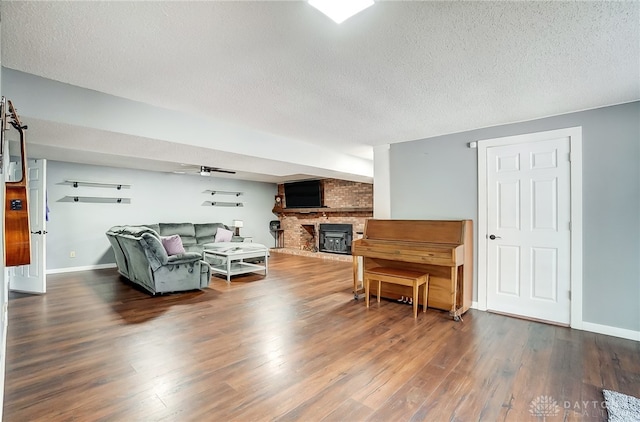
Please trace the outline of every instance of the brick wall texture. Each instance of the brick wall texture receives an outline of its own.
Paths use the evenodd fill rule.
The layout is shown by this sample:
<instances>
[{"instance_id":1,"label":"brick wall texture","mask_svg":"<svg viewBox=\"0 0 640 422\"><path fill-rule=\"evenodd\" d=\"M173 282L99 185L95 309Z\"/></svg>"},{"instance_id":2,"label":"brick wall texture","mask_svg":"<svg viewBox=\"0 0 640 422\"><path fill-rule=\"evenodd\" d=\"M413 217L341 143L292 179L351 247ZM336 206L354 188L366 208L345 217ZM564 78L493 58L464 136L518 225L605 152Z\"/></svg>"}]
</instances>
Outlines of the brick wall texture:
<instances>
[{"instance_id":1,"label":"brick wall texture","mask_svg":"<svg viewBox=\"0 0 640 422\"><path fill-rule=\"evenodd\" d=\"M353 240L360 237L357 233L363 231L366 219L372 217L373 199L373 184L354 182L335 179L323 179L324 206L334 209L367 208L371 210L361 211L346 210L342 212L321 212L308 213L298 212L294 213L288 212L278 215L284 234L284 247L289 249L312 250L317 247L318 225L328 223L353 224ZM281 183L278 187L278 195L284 195L284 187ZM315 234L315 240L311 237L310 232Z\"/></svg>"}]
</instances>

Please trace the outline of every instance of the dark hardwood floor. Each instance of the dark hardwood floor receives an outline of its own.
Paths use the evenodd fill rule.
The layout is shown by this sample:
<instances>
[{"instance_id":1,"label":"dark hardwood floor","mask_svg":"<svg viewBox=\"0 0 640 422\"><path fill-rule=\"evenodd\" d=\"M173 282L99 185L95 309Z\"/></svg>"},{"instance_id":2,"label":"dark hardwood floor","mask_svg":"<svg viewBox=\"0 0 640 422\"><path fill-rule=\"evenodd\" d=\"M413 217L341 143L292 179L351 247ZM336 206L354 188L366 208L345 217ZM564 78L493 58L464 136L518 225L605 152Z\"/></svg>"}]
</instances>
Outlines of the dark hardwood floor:
<instances>
[{"instance_id":1,"label":"dark hardwood floor","mask_svg":"<svg viewBox=\"0 0 640 422\"><path fill-rule=\"evenodd\" d=\"M4 412L4 421L249 421L258 420L325 421L489 421L582 420L595 421L606 420L606 411L601 407L603 387L640 397L640 343L472 310L457 324L443 311L429 310L414 320L409 306L385 300L367 310L362 300L355 302L351 290L351 264L273 253L268 277L250 275L233 278L229 287L222 278L214 277L208 290L153 297L131 287L112 269L50 275L46 296L10 295ZM557 401L553 414L538 411L536 405L543 397Z\"/></svg>"}]
</instances>

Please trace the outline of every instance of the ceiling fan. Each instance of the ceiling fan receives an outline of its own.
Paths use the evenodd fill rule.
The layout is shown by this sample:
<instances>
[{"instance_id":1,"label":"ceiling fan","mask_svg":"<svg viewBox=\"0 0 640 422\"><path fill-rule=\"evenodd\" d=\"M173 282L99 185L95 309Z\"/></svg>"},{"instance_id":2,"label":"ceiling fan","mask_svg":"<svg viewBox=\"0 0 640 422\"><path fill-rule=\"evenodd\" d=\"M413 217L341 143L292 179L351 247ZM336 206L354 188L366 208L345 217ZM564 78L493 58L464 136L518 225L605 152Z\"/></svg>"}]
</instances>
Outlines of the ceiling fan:
<instances>
[{"instance_id":1,"label":"ceiling fan","mask_svg":"<svg viewBox=\"0 0 640 422\"><path fill-rule=\"evenodd\" d=\"M229 170L216 167L200 166L200 175L205 176L210 176L212 172L224 173L231 174L236 174L236 172L232 170Z\"/></svg>"},{"instance_id":2,"label":"ceiling fan","mask_svg":"<svg viewBox=\"0 0 640 422\"><path fill-rule=\"evenodd\" d=\"M236 171L216 167L191 165L187 164L181 164L180 170L173 172L178 173L185 173L198 174L202 176L211 176L212 173L236 174Z\"/></svg>"}]
</instances>

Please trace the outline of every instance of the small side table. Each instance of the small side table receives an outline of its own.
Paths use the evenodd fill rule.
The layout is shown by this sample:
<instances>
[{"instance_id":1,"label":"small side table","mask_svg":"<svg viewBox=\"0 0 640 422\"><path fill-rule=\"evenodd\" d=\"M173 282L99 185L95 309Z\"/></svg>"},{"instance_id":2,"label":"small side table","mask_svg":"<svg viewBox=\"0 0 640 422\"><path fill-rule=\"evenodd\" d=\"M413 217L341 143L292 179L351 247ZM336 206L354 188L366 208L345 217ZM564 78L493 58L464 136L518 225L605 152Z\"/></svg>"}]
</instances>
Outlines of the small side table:
<instances>
[{"instance_id":1,"label":"small side table","mask_svg":"<svg viewBox=\"0 0 640 422\"><path fill-rule=\"evenodd\" d=\"M276 229L272 230L273 235L274 233L275 244L275 248L284 248L284 229Z\"/></svg>"}]
</instances>

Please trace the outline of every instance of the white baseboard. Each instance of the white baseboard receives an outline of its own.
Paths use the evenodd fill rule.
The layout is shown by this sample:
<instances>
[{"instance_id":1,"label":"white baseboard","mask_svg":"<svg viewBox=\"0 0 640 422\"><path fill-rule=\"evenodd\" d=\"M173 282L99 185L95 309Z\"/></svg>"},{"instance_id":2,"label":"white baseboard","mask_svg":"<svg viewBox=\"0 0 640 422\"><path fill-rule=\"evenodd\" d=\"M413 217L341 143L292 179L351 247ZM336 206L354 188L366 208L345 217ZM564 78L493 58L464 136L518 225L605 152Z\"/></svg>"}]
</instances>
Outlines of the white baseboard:
<instances>
[{"instance_id":1,"label":"white baseboard","mask_svg":"<svg viewBox=\"0 0 640 422\"><path fill-rule=\"evenodd\" d=\"M581 321L579 324L570 328L580 330L616 337L637 341L640 341L640 331L636 331L622 328L598 324L589 322ZM473 301L471 305L471 309L478 309L478 301Z\"/></svg>"},{"instance_id":2,"label":"white baseboard","mask_svg":"<svg viewBox=\"0 0 640 422\"><path fill-rule=\"evenodd\" d=\"M109 264L102 264L86 266L76 267L71 267L56 269L48 269L44 272L47 274L55 274L73 272L81 271L94 270L110 268L118 268L114 262Z\"/></svg>"},{"instance_id":3,"label":"white baseboard","mask_svg":"<svg viewBox=\"0 0 640 422\"><path fill-rule=\"evenodd\" d=\"M637 331L621 328L604 325L583 321L582 325L582 329L586 331L627 339L636 341L640 341L640 331Z\"/></svg>"}]
</instances>

